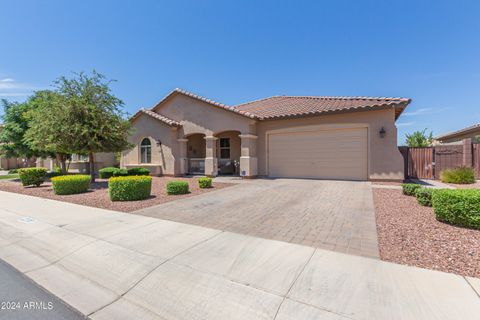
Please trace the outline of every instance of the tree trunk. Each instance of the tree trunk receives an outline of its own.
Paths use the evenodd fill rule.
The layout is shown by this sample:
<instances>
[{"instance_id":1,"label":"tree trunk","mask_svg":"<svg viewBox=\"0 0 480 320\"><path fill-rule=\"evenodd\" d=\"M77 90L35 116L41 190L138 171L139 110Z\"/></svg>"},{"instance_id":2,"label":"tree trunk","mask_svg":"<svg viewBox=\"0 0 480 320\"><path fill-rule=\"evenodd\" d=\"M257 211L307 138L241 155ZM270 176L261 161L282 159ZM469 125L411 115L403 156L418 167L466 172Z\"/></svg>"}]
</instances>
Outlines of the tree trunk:
<instances>
[{"instance_id":1,"label":"tree trunk","mask_svg":"<svg viewBox=\"0 0 480 320\"><path fill-rule=\"evenodd\" d=\"M89 169L92 183L95 182L95 173L94 154L93 152L89 152Z\"/></svg>"},{"instance_id":2,"label":"tree trunk","mask_svg":"<svg viewBox=\"0 0 480 320\"><path fill-rule=\"evenodd\" d=\"M62 174L66 174L67 173L66 160L66 156L63 154L57 154L56 156L58 163L59 161L60 167Z\"/></svg>"}]
</instances>

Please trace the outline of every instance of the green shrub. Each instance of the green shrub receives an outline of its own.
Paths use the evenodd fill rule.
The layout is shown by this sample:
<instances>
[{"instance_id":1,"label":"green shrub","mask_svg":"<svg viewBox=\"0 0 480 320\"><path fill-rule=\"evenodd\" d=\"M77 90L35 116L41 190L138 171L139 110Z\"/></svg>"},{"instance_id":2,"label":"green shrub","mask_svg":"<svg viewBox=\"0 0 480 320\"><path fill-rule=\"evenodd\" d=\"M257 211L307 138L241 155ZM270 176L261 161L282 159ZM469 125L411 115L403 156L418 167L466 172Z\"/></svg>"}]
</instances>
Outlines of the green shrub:
<instances>
[{"instance_id":1,"label":"green shrub","mask_svg":"<svg viewBox=\"0 0 480 320\"><path fill-rule=\"evenodd\" d=\"M47 170L48 169L39 167L37 168L23 168L18 170L19 176L23 186L28 186L33 185L38 187L39 186L44 182L46 177Z\"/></svg>"},{"instance_id":2,"label":"green shrub","mask_svg":"<svg viewBox=\"0 0 480 320\"><path fill-rule=\"evenodd\" d=\"M127 170L129 176L148 176L150 175L150 171L148 169L139 167L135 167Z\"/></svg>"},{"instance_id":3,"label":"green shrub","mask_svg":"<svg viewBox=\"0 0 480 320\"><path fill-rule=\"evenodd\" d=\"M8 171L8 174L17 174L18 173L18 169L12 169Z\"/></svg>"},{"instance_id":4,"label":"green shrub","mask_svg":"<svg viewBox=\"0 0 480 320\"><path fill-rule=\"evenodd\" d=\"M475 183L475 178L474 169L469 167L458 167L460 168L451 169L447 169L442 171L440 177L442 182L448 183L459 184L468 184Z\"/></svg>"},{"instance_id":5,"label":"green shrub","mask_svg":"<svg viewBox=\"0 0 480 320\"><path fill-rule=\"evenodd\" d=\"M116 168L116 170L113 170L113 177L126 176L128 176L128 170L126 169L122 169Z\"/></svg>"},{"instance_id":6,"label":"green shrub","mask_svg":"<svg viewBox=\"0 0 480 320\"><path fill-rule=\"evenodd\" d=\"M61 170L61 168L55 166L52 171L47 172L46 175L47 178L51 178L64 175Z\"/></svg>"},{"instance_id":7,"label":"green shrub","mask_svg":"<svg viewBox=\"0 0 480 320\"><path fill-rule=\"evenodd\" d=\"M459 226L468 227L478 229L480 229L480 189L441 189L435 191L432 196L432 201L433 207L437 220Z\"/></svg>"},{"instance_id":8,"label":"green shrub","mask_svg":"<svg viewBox=\"0 0 480 320\"><path fill-rule=\"evenodd\" d=\"M146 199L150 196L151 192L152 178L148 176L122 176L118 177L111 177L108 182L109 194L111 201L129 201Z\"/></svg>"},{"instance_id":9,"label":"green shrub","mask_svg":"<svg viewBox=\"0 0 480 320\"><path fill-rule=\"evenodd\" d=\"M432 205L432 194L434 190L435 189L429 188L417 188L415 192L415 195L419 204L423 206L426 206L431 207Z\"/></svg>"},{"instance_id":10,"label":"green shrub","mask_svg":"<svg viewBox=\"0 0 480 320\"><path fill-rule=\"evenodd\" d=\"M170 195L186 194L189 193L189 186L188 182L184 181L171 181L167 183L167 193Z\"/></svg>"},{"instance_id":11,"label":"green shrub","mask_svg":"<svg viewBox=\"0 0 480 320\"><path fill-rule=\"evenodd\" d=\"M113 176L113 175L115 171L119 170L118 168L112 167L106 167L99 170L99 177L102 179L107 179Z\"/></svg>"},{"instance_id":12,"label":"green shrub","mask_svg":"<svg viewBox=\"0 0 480 320\"><path fill-rule=\"evenodd\" d=\"M422 188L422 186L418 184L408 183L404 183L406 184L402 184L403 195L404 194L410 196L415 196L415 193L417 189Z\"/></svg>"},{"instance_id":13,"label":"green shrub","mask_svg":"<svg viewBox=\"0 0 480 320\"><path fill-rule=\"evenodd\" d=\"M88 175L64 175L62 176L58 176L51 179L53 187L54 193L58 195L65 195L83 193L87 192L90 186L90 181L91 177Z\"/></svg>"},{"instance_id":14,"label":"green shrub","mask_svg":"<svg viewBox=\"0 0 480 320\"><path fill-rule=\"evenodd\" d=\"M203 177L198 179L199 187L202 188L211 188L212 186L212 178L207 177Z\"/></svg>"}]
</instances>

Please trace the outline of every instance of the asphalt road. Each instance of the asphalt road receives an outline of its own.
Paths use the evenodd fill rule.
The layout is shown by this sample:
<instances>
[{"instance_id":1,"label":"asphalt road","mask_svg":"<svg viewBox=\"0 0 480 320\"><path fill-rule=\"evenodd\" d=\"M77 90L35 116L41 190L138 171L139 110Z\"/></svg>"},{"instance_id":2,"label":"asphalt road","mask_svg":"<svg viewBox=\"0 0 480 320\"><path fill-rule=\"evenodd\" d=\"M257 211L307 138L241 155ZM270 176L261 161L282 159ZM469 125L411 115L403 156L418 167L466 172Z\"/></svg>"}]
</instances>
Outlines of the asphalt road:
<instances>
[{"instance_id":1,"label":"asphalt road","mask_svg":"<svg viewBox=\"0 0 480 320\"><path fill-rule=\"evenodd\" d=\"M35 320L39 319L46 320L62 320L69 319L76 320L85 319L85 317L71 308L56 297L43 289L12 267L0 259L0 319L17 320Z\"/></svg>"}]
</instances>

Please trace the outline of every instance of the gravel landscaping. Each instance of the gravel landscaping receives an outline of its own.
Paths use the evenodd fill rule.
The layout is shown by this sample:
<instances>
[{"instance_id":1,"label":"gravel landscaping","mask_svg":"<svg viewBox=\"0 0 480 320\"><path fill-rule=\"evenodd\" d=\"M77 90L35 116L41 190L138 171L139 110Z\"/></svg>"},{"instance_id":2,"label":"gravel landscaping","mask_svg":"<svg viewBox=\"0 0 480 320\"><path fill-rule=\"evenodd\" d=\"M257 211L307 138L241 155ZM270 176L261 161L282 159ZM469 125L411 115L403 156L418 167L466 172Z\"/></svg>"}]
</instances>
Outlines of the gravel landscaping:
<instances>
[{"instance_id":1,"label":"gravel landscaping","mask_svg":"<svg viewBox=\"0 0 480 320\"><path fill-rule=\"evenodd\" d=\"M478 179L475 183L471 184L447 184L449 185L457 188L458 189L480 189L480 182Z\"/></svg>"},{"instance_id":2,"label":"gravel landscaping","mask_svg":"<svg viewBox=\"0 0 480 320\"><path fill-rule=\"evenodd\" d=\"M23 194L84 205L89 206L125 212L130 212L186 197L190 197L195 195L213 191L233 185L228 183L214 183L213 188L199 189L197 178L152 177L152 196L145 200L122 202L113 202L109 199L108 190L108 181L103 179L97 179L97 182L92 185L89 192L80 194L68 195L54 195L51 182L46 182L37 188L31 187L23 187L18 180L12 181L4 180L0 182L0 190L10 192ZM190 193L182 195L167 195L166 190L166 184L173 180L187 181L189 184Z\"/></svg>"},{"instance_id":3,"label":"gravel landscaping","mask_svg":"<svg viewBox=\"0 0 480 320\"><path fill-rule=\"evenodd\" d=\"M480 230L476 230L457 227L437 221L431 207L423 207L417 203L416 198L403 195L401 190L383 189L373 189L380 254L382 260L459 274L467 276L480 277Z\"/></svg>"}]
</instances>

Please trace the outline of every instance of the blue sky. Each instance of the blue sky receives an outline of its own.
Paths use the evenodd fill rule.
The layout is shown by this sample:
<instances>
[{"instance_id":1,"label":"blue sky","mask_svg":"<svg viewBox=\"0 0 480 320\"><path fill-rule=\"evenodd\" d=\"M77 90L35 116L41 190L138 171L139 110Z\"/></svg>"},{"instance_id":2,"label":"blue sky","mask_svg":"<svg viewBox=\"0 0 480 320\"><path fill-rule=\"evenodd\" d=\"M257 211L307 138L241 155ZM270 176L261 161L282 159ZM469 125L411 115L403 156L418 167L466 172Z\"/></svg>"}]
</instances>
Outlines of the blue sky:
<instances>
[{"instance_id":1,"label":"blue sky","mask_svg":"<svg viewBox=\"0 0 480 320\"><path fill-rule=\"evenodd\" d=\"M176 86L227 104L235 104L272 95L400 96L412 98L413 102L397 123L400 144L406 132L427 128L438 134L454 130L480 121L480 1L253 1L56 1L0 1L0 98L21 101L34 90L48 88L54 78L76 71L96 70L118 81L113 86L114 93L125 101L127 112L134 113L139 107L150 107Z\"/></svg>"}]
</instances>

